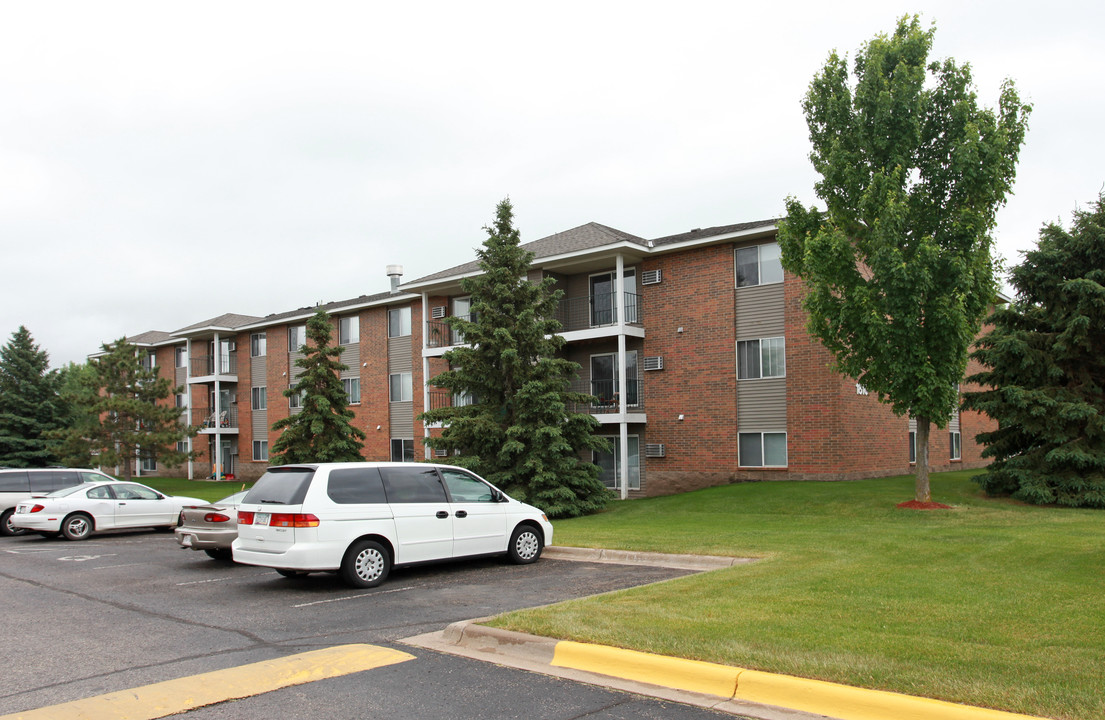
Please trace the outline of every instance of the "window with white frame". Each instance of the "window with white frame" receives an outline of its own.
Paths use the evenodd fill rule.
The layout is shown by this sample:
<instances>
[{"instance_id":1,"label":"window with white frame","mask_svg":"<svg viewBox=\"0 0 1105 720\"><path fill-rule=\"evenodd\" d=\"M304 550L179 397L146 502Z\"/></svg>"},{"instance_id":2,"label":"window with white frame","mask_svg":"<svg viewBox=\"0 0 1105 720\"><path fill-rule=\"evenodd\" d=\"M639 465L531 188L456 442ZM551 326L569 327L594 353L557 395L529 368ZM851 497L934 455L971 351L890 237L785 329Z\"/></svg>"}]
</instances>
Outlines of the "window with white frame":
<instances>
[{"instance_id":1,"label":"window with white frame","mask_svg":"<svg viewBox=\"0 0 1105 720\"><path fill-rule=\"evenodd\" d=\"M268 440L254 440L252 444L253 452L253 461L268 461Z\"/></svg>"},{"instance_id":2,"label":"window with white frame","mask_svg":"<svg viewBox=\"0 0 1105 720\"><path fill-rule=\"evenodd\" d=\"M156 367L156 360L153 352L146 352L140 356L140 363L143 370L150 371Z\"/></svg>"},{"instance_id":3,"label":"window with white frame","mask_svg":"<svg viewBox=\"0 0 1105 720\"><path fill-rule=\"evenodd\" d=\"M611 449L607 451L592 451L592 462L600 467L600 479L608 489L619 489L621 481L621 449L620 436L607 436ZM632 490L639 490L641 486L640 448L639 437L631 434L627 437L628 475L628 487Z\"/></svg>"},{"instance_id":4,"label":"window with white frame","mask_svg":"<svg viewBox=\"0 0 1105 720\"><path fill-rule=\"evenodd\" d=\"M359 316L339 317L339 344L344 345L354 344L359 342Z\"/></svg>"},{"instance_id":5,"label":"window with white frame","mask_svg":"<svg viewBox=\"0 0 1105 720\"><path fill-rule=\"evenodd\" d=\"M414 439L403 439L393 438L391 441L391 461L396 462L414 462Z\"/></svg>"},{"instance_id":6,"label":"window with white frame","mask_svg":"<svg viewBox=\"0 0 1105 720\"><path fill-rule=\"evenodd\" d=\"M267 387L263 386L251 387L251 407L254 411L267 409Z\"/></svg>"},{"instance_id":7,"label":"window with white frame","mask_svg":"<svg viewBox=\"0 0 1105 720\"><path fill-rule=\"evenodd\" d=\"M184 440L185 441L177 441L176 446L176 450L181 453L185 453L189 452L188 441Z\"/></svg>"},{"instance_id":8,"label":"window with white frame","mask_svg":"<svg viewBox=\"0 0 1105 720\"><path fill-rule=\"evenodd\" d=\"M304 397L304 393L300 392L301 393L295 393L289 397L289 408L295 409L298 408L302 408L303 404Z\"/></svg>"},{"instance_id":9,"label":"window with white frame","mask_svg":"<svg viewBox=\"0 0 1105 720\"><path fill-rule=\"evenodd\" d=\"M958 431L952 431L949 433L950 449L950 460L961 460L961 433Z\"/></svg>"},{"instance_id":10,"label":"window with white frame","mask_svg":"<svg viewBox=\"0 0 1105 720\"><path fill-rule=\"evenodd\" d=\"M154 472L157 468L156 459L149 453L145 451L140 451L141 459L141 470L144 472Z\"/></svg>"},{"instance_id":11,"label":"window with white frame","mask_svg":"<svg viewBox=\"0 0 1105 720\"><path fill-rule=\"evenodd\" d=\"M767 244L737 248L735 253L736 271L736 284L738 288L778 283L783 282L783 272L781 262L781 251L778 243L767 243Z\"/></svg>"},{"instance_id":12,"label":"window with white frame","mask_svg":"<svg viewBox=\"0 0 1105 720\"><path fill-rule=\"evenodd\" d=\"M177 408L183 409L187 407L187 403L188 395L185 393L177 393L175 396L175 404Z\"/></svg>"},{"instance_id":13,"label":"window with white frame","mask_svg":"<svg viewBox=\"0 0 1105 720\"><path fill-rule=\"evenodd\" d=\"M306 344L306 328L304 324L297 326L290 326L288 329L288 346L289 352L300 352L302 347Z\"/></svg>"},{"instance_id":14,"label":"window with white frame","mask_svg":"<svg viewBox=\"0 0 1105 720\"><path fill-rule=\"evenodd\" d=\"M413 394L412 373L393 373L389 375L389 393L391 402L408 402L413 400Z\"/></svg>"},{"instance_id":15,"label":"window with white frame","mask_svg":"<svg viewBox=\"0 0 1105 720\"><path fill-rule=\"evenodd\" d=\"M175 348L175 366L178 368L186 367L188 355L186 346L183 346Z\"/></svg>"},{"instance_id":16,"label":"window with white frame","mask_svg":"<svg viewBox=\"0 0 1105 720\"><path fill-rule=\"evenodd\" d=\"M401 337L411 335L411 309L409 306L399 307L388 309L388 337Z\"/></svg>"},{"instance_id":17,"label":"window with white frame","mask_svg":"<svg viewBox=\"0 0 1105 720\"><path fill-rule=\"evenodd\" d=\"M259 357L267 355L267 336L265 332L251 333L250 349L251 347L251 357Z\"/></svg>"},{"instance_id":18,"label":"window with white frame","mask_svg":"<svg viewBox=\"0 0 1105 720\"><path fill-rule=\"evenodd\" d=\"M348 399L348 404L359 404L361 399L360 396L360 378L342 378L341 382Z\"/></svg>"},{"instance_id":19,"label":"window with white frame","mask_svg":"<svg viewBox=\"0 0 1105 720\"><path fill-rule=\"evenodd\" d=\"M619 405L620 382L619 365L617 352L591 356L591 394L597 398L598 406L608 406L613 407ZM626 405L630 407L637 407L640 402L637 351L627 351L626 356L626 386L627 390Z\"/></svg>"},{"instance_id":20,"label":"window with white frame","mask_svg":"<svg viewBox=\"0 0 1105 720\"><path fill-rule=\"evenodd\" d=\"M741 341L737 341L738 379L751 379L784 377L786 373L785 360L785 338L780 337Z\"/></svg>"},{"instance_id":21,"label":"window with white frame","mask_svg":"<svg viewBox=\"0 0 1105 720\"><path fill-rule=\"evenodd\" d=\"M787 434L783 432L739 432L738 437L738 464L742 467L786 467L788 462L787 453Z\"/></svg>"}]
</instances>

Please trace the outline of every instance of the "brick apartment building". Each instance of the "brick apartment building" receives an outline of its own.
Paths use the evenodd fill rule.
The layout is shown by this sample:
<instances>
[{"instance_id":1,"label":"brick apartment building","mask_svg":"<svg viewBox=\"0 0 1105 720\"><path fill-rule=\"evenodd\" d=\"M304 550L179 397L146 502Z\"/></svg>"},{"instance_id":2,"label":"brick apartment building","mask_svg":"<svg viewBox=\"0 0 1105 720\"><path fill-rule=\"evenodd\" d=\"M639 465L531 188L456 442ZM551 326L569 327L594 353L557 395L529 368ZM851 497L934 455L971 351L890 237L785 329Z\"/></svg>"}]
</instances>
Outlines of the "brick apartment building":
<instances>
[{"instance_id":1,"label":"brick apartment building","mask_svg":"<svg viewBox=\"0 0 1105 720\"><path fill-rule=\"evenodd\" d=\"M524 245L535 254L530 280L553 276L564 293L558 312L567 357L581 365L577 389L596 396L595 404L575 409L595 415L614 451L593 455L607 485L627 497L668 494L737 481L779 479L838 480L908 473L915 455L913 423L897 416L853 380L833 371L829 353L805 331L801 281L781 269L774 220L696 230L668 237L645 239L592 222ZM257 477L267 468L272 423L298 410L298 399L282 395L294 382L307 319L317 310L313 307L261 317L227 314L171 332L148 332L130 338L162 373L187 390L175 399L183 422L201 427L191 446L200 456L185 469L189 477L207 477L217 470L244 479ZM425 383L446 368L442 353L464 340L450 331L443 318L468 315L470 305L459 281L480 271L474 261L399 285L400 268L390 265L391 291L321 305L332 317L347 369L342 376L358 426L368 434L363 456L371 460L430 458L421 439L436 431L416 418L423 409L467 401ZM975 435L994 426L987 417L965 412L952 420L948 430L931 432L930 461L933 470L982 466ZM147 458L141 462L141 474L178 474L185 468L162 468Z\"/></svg>"}]
</instances>

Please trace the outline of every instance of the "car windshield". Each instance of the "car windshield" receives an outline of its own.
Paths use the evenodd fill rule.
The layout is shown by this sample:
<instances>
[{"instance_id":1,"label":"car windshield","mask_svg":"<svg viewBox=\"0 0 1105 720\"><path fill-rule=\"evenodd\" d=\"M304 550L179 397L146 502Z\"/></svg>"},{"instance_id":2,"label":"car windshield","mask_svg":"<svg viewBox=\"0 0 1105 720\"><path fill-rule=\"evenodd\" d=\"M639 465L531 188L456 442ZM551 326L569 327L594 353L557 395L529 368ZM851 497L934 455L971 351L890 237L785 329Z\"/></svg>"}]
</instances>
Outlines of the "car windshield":
<instances>
[{"instance_id":1,"label":"car windshield","mask_svg":"<svg viewBox=\"0 0 1105 720\"><path fill-rule=\"evenodd\" d=\"M65 497L88 488L77 484L77 486L69 487L58 490L49 493L44 497Z\"/></svg>"},{"instance_id":2,"label":"car windshield","mask_svg":"<svg viewBox=\"0 0 1105 720\"><path fill-rule=\"evenodd\" d=\"M235 505L240 504L248 492L249 491L242 491L215 502L213 505Z\"/></svg>"}]
</instances>

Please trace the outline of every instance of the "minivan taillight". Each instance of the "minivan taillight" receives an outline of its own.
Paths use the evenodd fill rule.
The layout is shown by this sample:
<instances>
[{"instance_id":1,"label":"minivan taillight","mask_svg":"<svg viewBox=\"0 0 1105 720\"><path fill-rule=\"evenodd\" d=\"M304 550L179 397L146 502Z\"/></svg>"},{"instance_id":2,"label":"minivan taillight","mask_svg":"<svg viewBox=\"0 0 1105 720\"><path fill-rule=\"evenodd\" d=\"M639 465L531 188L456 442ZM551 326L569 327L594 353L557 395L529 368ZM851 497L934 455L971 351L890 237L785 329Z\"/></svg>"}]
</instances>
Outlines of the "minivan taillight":
<instances>
[{"instance_id":1,"label":"minivan taillight","mask_svg":"<svg viewBox=\"0 0 1105 720\"><path fill-rule=\"evenodd\" d=\"M204 517L204 522L214 523L218 523L227 522L231 519L227 515L220 513L207 513Z\"/></svg>"},{"instance_id":2,"label":"minivan taillight","mask_svg":"<svg viewBox=\"0 0 1105 720\"><path fill-rule=\"evenodd\" d=\"M296 514L272 514L269 523L269 527L291 527L296 528L319 527L319 519L312 514L294 513Z\"/></svg>"},{"instance_id":3,"label":"minivan taillight","mask_svg":"<svg viewBox=\"0 0 1105 720\"><path fill-rule=\"evenodd\" d=\"M239 510L237 513L237 521L239 525L253 525L254 513L250 511L243 511Z\"/></svg>"}]
</instances>

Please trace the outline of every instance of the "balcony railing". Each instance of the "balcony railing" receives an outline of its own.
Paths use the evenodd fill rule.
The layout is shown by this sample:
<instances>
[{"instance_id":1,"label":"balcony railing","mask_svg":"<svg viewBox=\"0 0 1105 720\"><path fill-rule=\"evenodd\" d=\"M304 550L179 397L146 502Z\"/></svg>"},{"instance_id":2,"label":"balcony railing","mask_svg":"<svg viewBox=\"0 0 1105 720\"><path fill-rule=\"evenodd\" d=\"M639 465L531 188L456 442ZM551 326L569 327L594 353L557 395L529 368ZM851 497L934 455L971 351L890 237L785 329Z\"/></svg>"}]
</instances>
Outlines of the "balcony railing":
<instances>
[{"instance_id":1,"label":"balcony railing","mask_svg":"<svg viewBox=\"0 0 1105 720\"><path fill-rule=\"evenodd\" d=\"M445 347L463 344L465 339L462 332L449 328L444 319L433 319L427 321L426 346L430 348ZM470 320L473 316L465 315L460 315L455 316L463 320Z\"/></svg>"},{"instance_id":2,"label":"balcony railing","mask_svg":"<svg viewBox=\"0 0 1105 720\"><path fill-rule=\"evenodd\" d=\"M560 322L564 331L582 330L597 327L605 327L618 324L616 293L603 293L586 296L562 299L558 305L556 317ZM641 295L627 292L624 295L626 323L632 325L641 325L643 321Z\"/></svg>"},{"instance_id":3,"label":"balcony railing","mask_svg":"<svg viewBox=\"0 0 1105 720\"><path fill-rule=\"evenodd\" d=\"M218 428L223 430L230 429L235 429L239 428L238 410L236 406L221 409L217 417L210 407L193 408L193 422L203 430L211 430Z\"/></svg>"},{"instance_id":4,"label":"balcony railing","mask_svg":"<svg viewBox=\"0 0 1105 720\"><path fill-rule=\"evenodd\" d=\"M598 414L618 413L620 409L620 402L619 383L611 379L597 379L589 382L577 381L572 384L570 389L574 392L591 394L595 399L594 403L573 404L570 410L576 412ZM632 378L627 381L627 399L626 408L627 412L638 412L644 410L644 403L643 382L637 378Z\"/></svg>"},{"instance_id":5,"label":"balcony railing","mask_svg":"<svg viewBox=\"0 0 1105 720\"><path fill-rule=\"evenodd\" d=\"M218 375L237 375L237 356L233 354L222 354L214 356L199 356L191 358L191 377L197 377Z\"/></svg>"},{"instance_id":6,"label":"balcony railing","mask_svg":"<svg viewBox=\"0 0 1105 720\"><path fill-rule=\"evenodd\" d=\"M444 390L432 390L428 392L429 398L429 409L434 410L446 407L461 407L471 405L475 402L473 398L470 394L457 394Z\"/></svg>"}]
</instances>

